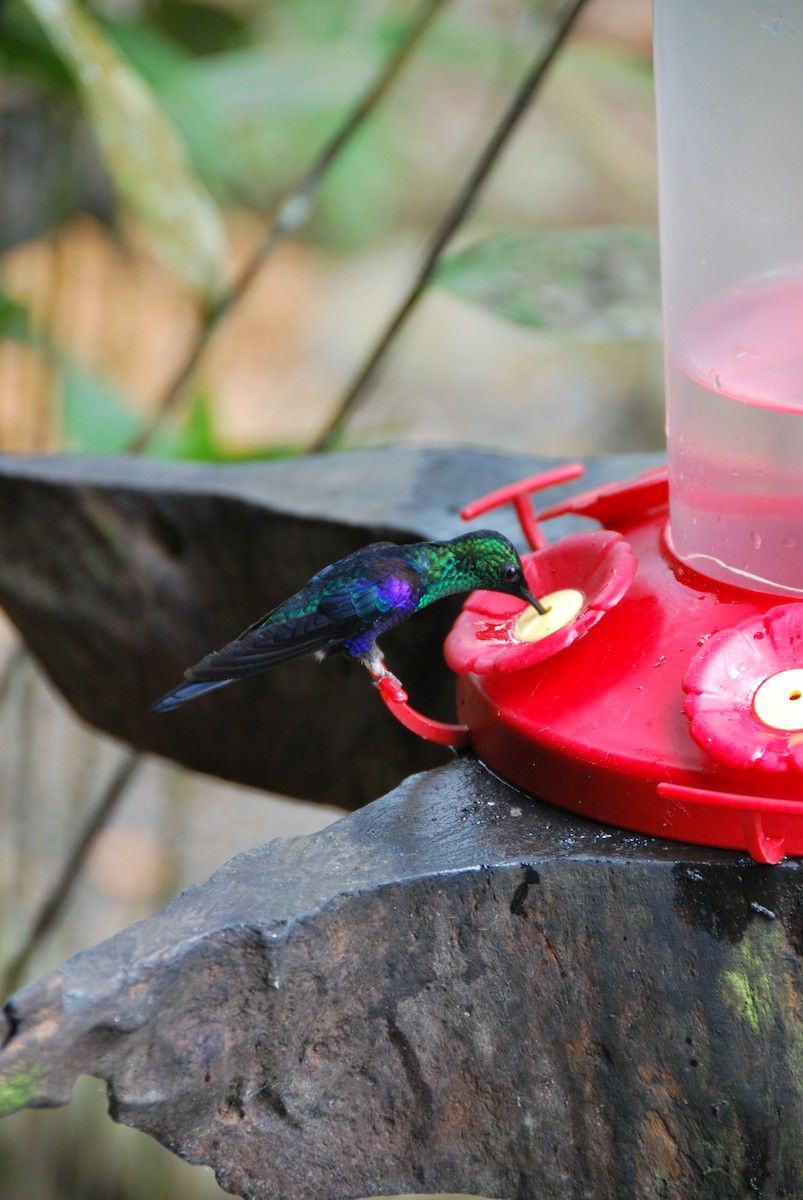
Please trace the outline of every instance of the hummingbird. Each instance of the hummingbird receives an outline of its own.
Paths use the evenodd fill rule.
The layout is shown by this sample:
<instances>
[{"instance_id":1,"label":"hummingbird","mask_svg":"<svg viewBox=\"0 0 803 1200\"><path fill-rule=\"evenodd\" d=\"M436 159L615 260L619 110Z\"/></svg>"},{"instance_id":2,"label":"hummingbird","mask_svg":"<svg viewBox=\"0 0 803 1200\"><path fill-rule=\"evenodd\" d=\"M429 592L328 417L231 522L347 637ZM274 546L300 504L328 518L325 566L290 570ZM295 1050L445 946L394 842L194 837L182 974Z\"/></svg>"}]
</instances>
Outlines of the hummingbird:
<instances>
[{"instance_id":1,"label":"hummingbird","mask_svg":"<svg viewBox=\"0 0 803 1200\"><path fill-rule=\"evenodd\" d=\"M402 686L387 668L376 638L437 600L476 589L496 591L519 597L543 615L546 609L527 587L519 556L509 539L494 531L480 529L447 541L428 541L399 545L386 541L371 544L320 570L301 590L255 622L221 649L210 653L185 672L184 681L153 703L152 711L170 712L188 701L284 661L312 654L320 661L339 650L365 665L377 685L384 679Z\"/></svg>"}]
</instances>

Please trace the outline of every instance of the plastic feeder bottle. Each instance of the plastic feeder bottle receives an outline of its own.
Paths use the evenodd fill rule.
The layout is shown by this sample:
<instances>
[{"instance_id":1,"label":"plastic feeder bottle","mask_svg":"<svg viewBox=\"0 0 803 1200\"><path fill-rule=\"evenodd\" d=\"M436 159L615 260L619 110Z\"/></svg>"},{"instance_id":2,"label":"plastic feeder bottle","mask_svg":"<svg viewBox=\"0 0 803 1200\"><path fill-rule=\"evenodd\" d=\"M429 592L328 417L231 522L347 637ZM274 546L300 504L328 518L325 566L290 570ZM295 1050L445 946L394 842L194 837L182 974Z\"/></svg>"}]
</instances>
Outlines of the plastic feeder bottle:
<instances>
[{"instance_id":1,"label":"plastic feeder bottle","mask_svg":"<svg viewBox=\"0 0 803 1200\"><path fill-rule=\"evenodd\" d=\"M803 141L797 128L803 108L803 2L773 5L744 0L655 0L654 9L668 450L672 548L679 559L709 578L780 595L803 597Z\"/></svg>"}]
</instances>

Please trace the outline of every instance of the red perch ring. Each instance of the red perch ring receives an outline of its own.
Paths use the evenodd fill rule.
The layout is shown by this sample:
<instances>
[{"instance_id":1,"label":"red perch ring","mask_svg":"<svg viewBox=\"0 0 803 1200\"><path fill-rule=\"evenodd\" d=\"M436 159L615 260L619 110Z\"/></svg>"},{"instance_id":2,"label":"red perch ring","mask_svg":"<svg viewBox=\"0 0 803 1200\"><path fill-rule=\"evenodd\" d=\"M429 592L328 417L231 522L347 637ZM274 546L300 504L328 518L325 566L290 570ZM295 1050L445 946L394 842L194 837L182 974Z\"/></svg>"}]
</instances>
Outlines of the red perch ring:
<instances>
[{"instance_id":1,"label":"red perch ring","mask_svg":"<svg viewBox=\"0 0 803 1200\"><path fill-rule=\"evenodd\" d=\"M692 661L682 682L687 695L685 709L691 724L691 735L697 744L720 763L739 768L752 767L769 772L803 771L803 604L783 604L713 636Z\"/></svg>"},{"instance_id":2,"label":"red perch ring","mask_svg":"<svg viewBox=\"0 0 803 1200\"><path fill-rule=\"evenodd\" d=\"M568 535L555 544L523 557L523 564L528 588L549 606L552 596L565 613L565 621L549 633L547 625L538 631L539 618L517 598L489 591L476 591L470 597L445 643L445 656L448 664L456 673L484 675L494 672L506 673L530 667L558 653L584 634L625 596L635 575L637 563L629 545L617 531L597 531ZM526 614L533 617L531 624L538 640L528 640L520 633Z\"/></svg>"}]
</instances>

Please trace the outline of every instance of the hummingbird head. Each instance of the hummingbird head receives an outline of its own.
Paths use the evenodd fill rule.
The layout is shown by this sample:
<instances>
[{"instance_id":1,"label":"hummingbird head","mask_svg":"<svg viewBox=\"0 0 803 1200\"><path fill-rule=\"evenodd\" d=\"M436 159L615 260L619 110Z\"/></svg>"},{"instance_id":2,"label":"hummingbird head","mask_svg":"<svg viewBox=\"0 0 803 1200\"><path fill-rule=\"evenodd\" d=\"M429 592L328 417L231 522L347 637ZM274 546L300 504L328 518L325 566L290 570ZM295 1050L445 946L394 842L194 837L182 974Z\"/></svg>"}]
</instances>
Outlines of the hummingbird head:
<instances>
[{"instance_id":1,"label":"hummingbird head","mask_svg":"<svg viewBox=\"0 0 803 1200\"><path fill-rule=\"evenodd\" d=\"M512 543L503 535L491 530L479 530L456 539L452 544L460 560L460 565L469 587L501 592L519 597L534 607L541 616L547 611L527 586L521 561Z\"/></svg>"}]
</instances>

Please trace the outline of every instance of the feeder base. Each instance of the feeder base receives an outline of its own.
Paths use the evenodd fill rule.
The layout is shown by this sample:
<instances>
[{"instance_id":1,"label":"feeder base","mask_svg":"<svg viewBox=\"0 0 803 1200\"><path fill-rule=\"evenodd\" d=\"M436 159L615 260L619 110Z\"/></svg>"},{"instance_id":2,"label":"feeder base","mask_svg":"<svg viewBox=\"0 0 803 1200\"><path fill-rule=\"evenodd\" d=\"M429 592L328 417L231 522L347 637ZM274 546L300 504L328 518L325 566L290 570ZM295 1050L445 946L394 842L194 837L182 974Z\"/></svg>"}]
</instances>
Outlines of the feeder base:
<instances>
[{"instance_id":1,"label":"feeder base","mask_svg":"<svg viewBox=\"0 0 803 1200\"><path fill-rule=\"evenodd\" d=\"M480 758L503 779L566 810L615 826L677 840L748 852L760 862L777 862L786 854L803 855L803 775L797 770L740 769L716 760L692 740L682 682L691 661L713 635L776 608L783 598L713 583L676 561L667 547L668 502L665 477L653 472L646 484L644 478L580 497L542 513L542 519L569 511L589 516L622 533L639 561L636 577L625 597L580 639L535 666L517 671L462 675L458 684L458 713Z\"/></svg>"}]
</instances>

